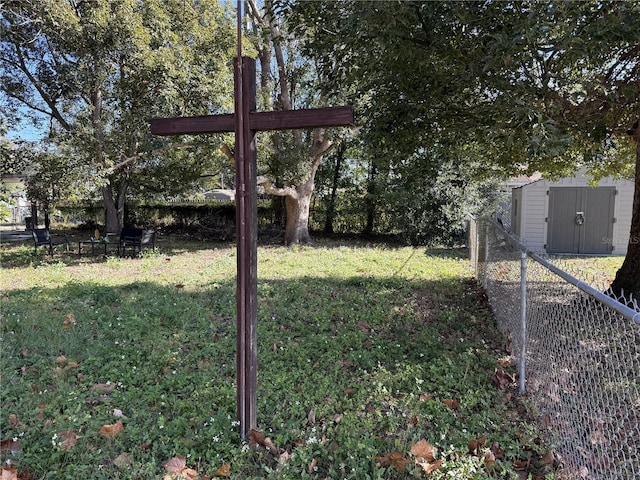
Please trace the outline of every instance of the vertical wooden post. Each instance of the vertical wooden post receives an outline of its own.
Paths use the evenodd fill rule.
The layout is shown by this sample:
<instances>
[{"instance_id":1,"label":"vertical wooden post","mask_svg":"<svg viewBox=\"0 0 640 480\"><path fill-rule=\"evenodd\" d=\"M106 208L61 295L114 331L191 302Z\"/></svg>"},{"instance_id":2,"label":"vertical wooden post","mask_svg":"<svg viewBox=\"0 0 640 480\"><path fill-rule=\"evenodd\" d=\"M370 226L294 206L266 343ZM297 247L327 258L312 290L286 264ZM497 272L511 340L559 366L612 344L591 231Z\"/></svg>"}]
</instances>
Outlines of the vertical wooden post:
<instances>
[{"instance_id":1,"label":"vertical wooden post","mask_svg":"<svg viewBox=\"0 0 640 480\"><path fill-rule=\"evenodd\" d=\"M235 110L233 115L216 115L196 117L183 117L151 120L151 133L158 135L172 135L229 132L235 130L236 191L237 282L237 342L236 365L237 401L237 418L240 423L240 437L245 440L251 429L257 428L257 236L256 146L254 139L256 131L267 130L313 128L354 125L353 111L351 107L331 107L294 111L256 112L256 69L254 60L242 56L242 0L237 1L237 57L234 63L234 88Z\"/></svg>"},{"instance_id":2,"label":"vertical wooden post","mask_svg":"<svg viewBox=\"0 0 640 480\"><path fill-rule=\"evenodd\" d=\"M250 430L257 427L256 405L257 401L257 226L256 157L255 132L250 128L249 113L256 110L255 60L245 57L235 59L236 119L236 210L237 256L237 351L236 355L237 371L237 406L241 437L244 439Z\"/></svg>"}]
</instances>

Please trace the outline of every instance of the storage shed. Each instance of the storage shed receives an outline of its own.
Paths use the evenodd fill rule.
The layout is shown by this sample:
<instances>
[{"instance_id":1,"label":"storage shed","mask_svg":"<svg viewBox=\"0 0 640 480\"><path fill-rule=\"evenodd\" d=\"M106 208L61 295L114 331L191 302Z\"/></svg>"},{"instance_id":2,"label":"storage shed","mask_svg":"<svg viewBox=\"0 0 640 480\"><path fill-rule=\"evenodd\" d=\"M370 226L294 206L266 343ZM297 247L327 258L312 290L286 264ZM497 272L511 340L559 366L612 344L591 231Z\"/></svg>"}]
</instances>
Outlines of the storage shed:
<instances>
[{"instance_id":1,"label":"storage shed","mask_svg":"<svg viewBox=\"0 0 640 480\"><path fill-rule=\"evenodd\" d=\"M537 253L562 254L603 254L626 255L630 230L634 187L633 182L626 180L609 177L601 179L596 187L590 185L591 179L582 171L574 176L553 182L543 178L512 189L511 216L511 230L528 248Z\"/></svg>"}]
</instances>

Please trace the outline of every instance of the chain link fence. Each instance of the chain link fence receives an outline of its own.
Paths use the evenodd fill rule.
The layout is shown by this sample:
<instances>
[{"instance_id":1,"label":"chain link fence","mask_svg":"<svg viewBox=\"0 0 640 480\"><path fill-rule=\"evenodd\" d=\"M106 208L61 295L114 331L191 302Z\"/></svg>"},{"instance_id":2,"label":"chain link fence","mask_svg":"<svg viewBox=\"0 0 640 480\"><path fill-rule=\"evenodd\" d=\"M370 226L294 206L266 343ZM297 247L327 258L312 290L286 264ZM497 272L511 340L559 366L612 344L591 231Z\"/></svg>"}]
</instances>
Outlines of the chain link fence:
<instances>
[{"instance_id":1,"label":"chain link fence","mask_svg":"<svg viewBox=\"0 0 640 480\"><path fill-rule=\"evenodd\" d=\"M597 480L606 479L627 480L640 479L640 395L638 385L640 374L640 307L630 308L602 293L603 285L590 285L576 278L582 276L567 261L545 259L527 250L498 223L490 219L471 219L469 227L470 256L478 278L485 288L499 328L508 336L512 355L518 366L520 391L531 400L547 441L551 443L562 468L559 478Z\"/></svg>"}]
</instances>

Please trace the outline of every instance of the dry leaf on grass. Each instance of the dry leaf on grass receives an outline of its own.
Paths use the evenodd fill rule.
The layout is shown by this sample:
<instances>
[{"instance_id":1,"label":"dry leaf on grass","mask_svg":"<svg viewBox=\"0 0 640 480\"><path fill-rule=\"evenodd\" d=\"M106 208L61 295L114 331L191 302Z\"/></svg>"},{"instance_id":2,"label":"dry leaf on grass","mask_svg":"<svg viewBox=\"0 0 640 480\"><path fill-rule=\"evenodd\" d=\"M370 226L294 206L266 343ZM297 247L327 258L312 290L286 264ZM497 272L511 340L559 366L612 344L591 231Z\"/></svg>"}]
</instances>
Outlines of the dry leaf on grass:
<instances>
[{"instance_id":1,"label":"dry leaf on grass","mask_svg":"<svg viewBox=\"0 0 640 480\"><path fill-rule=\"evenodd\" d=\"M168 460L164 467L167 473L163 478L163 480L195 480L199 478L199 474L194 470L186 466L186 461L185 457L180 456L176 456Z\"/></svg>"},{"instance_id":2,"label":"dry leaf on grass","mask_svg":"<svg viewBox=\"0 0 640 480\"><path fill-rule=\"evenodd\" d=\"M259 447L263 447L270 452L278 455L279 451L272 442L270 437L265 438L263 433L259 430L251 429L248 436L250 449L251 448L255 450Z\"/></svg>"},{"instance_id":3,"label":"dry leaf on grass","mask_svg":"<svg viewBox=\"0 0 640 480\"><path fill-rule=\"evenodd\" d=\"M77 324L74 314L70 312L64 317L63 322L63 329L68 329Z\"/></svg>"},{"instance_id":4,"label":"dry leaf on grass","mask_svg":"<svg viewBox=\"0 0 640 480\"><path fill-rule=\"evenodd\" d=\"M17 456L20 452L22 447L22 443L19 439L14 440L13 438L9 438L4 440L0 441L0 452L4 455Z\"/></svg>"},{"instance_id":5,"label":"dry leaf on grass","mask_svg":"<svg viewBox=\"0 0 640 480\"><path fill-rule=\"evenodd\" d=\"M368 323L364 321L359 321L357 324L358 329L362 331L363 332L368 333L372 330Z\"/></svg>"},{"instance_id":6,"label":"dry leaf on grass","mask_svg":"<svg viewBox=\"0 0 640 480\"><path fill-rule=\"evenodd\" d=\"M102 436L108 438L114 438L124 431L124 427L122 421L119 421L114 424L104 425L100 428L99 433Z\"/></svg>"},{"instance_id":7,"label":"dry leaf on grass","mask_svg":"<svg viewBox=\"0 0 640 480\"><path fill-rule=\"evenodd\" d=\"M435 460L435 456L436 448L432 445L428 443L424 438L412 446L410 453L417 458L422 458L428 462L432 462Z\"/></svg>"},{"instance_id":8,"label":"dry leaf on grass","mask_svg":"<svg viewBox=\"0 0 640 480\"><path fill-rule=\"evenodd\" d=\"M460 408L460 404L457 400L453 399L442 399L441 402L442 403L448 407L454 410L458 410Z\"/></svg>"},{"instance_id":9,"label":"dry leaf on grass","mask_svg":"<svg viewBox=\"0 0 640 480\"><path fill-rule=\"evenodd\" d=\"M410 460L406 458L402 452L394 452L384 456L376 456L375 459L378 463L378 467L384 467L391 466L400 472L404 472L407 466L410 462Z\"/></svg>"},{"instance_id":10,"label":"dry leaf on grass","mask_svg":"<svg viewBox=\"0 0 640 480\"><path fill-rule=\"evenodd\" d=\"M231 468L230 464L224 464L218 468L214 473L213 476L216 477L230 477L230 468Z\"/></svg>"},{"instance_id":11,"label":"dry leaf on grass","mask_svg":"<svg viewBox=\"0 0 640 480\"><path fill-rule=\"evenodd\" d=\"M307 467L307 472L310 474L308 475L312 475L316 469L317 465L317 461L314 457L310 463L309 463Z\"/></svg>"},{"instance_id":12,"label":"dry leaf on grass","mask_svg":"<svg viewBox=\"0 0 640 480\"><path fill-rule=\"evenodd\" d=\"M68 451L75 446L79 437L77 435L73 430L69 430L67 431L62 431L57 433L57 436L62 440L58 443L65 449L63 450Z\"/></svg>"},{"instance_id":13,"label":"dry leaf on grass","mask_svg":"<svg viewBox=\"0 0 640 480\"><path fill-rule=\"evenodd\" d=\"M442 464L442 460L437 460L436 462L432 463L422 461L418 461L418 459L416 459L416 465L421 466L425 474L429 474L440 468L441 464Z\"/></svg>"},{"instance_id":14,"label":"dry leaf on grass","mask_svg":"<svg viewBox=\"0 0 640 480\"><path fill-rule=\"evenodd\" d=\"M496 463L496 458L493 452L489 451L487 452L486 452L483 458L484 464L486 467L490 469L494 467Z\"/></svg>"},{"instance_id":15,"label":"dry leaf on grass","mask_svg":"<svg viewBox=\"0 0 640 480\"><path fill-rule=\"evenodd\" d=\"M128 468L131 464L131 460L129 458L127 453L125 452L124 452L117 456L113 461L113 464L118 468L120 469L124 469Z\"/></svg>"},{"instance_id":16,"label":"dry leaf on grass","mask_svg":"<svg viewBox=\"0 0 640 480\"><path fill-rule=\"evenodd\" d=\"M501 390L505 390L514 382L514 378L509 374L499 369L495 369L495 373L492 379L493 384Z\"/></svg>"},{"instance_id":17,"label":"dry leaf on grass","mask_svg":"<svg viewBox=\"0 0 640 480\"><path fill-rule=\"evenodd\" d=\"M18 479L17 472L17 467L13 466L2 466L0 473L1 473L0 478L0 480L16 480Z\"/></svg>"},{"instance_id":18,"label":"dry leaf on grass","mask_svg":"<svg viewBox=\"0 0 640 480\"><path fill-rule=\"evenodd\" d=\"M480 449L482 449L486 443L487 439L486 435L484 435L477 439L475 439L470 441L468 445L469 451L470 454L474 455L478 455Z\"/></svg>"},{"instance_id":19,"label":"dry leaf on grass","mask_svg":"<svg viewBox=\"0 0 640 480\"><path fill-rule=\"evenodd\" d=\"M553 463L555 460L555 456L552 450L548 451L542 459L542 462L547 465L553 464Z\"/></svg>"},{"instance_id":20,"label":"dry leaf on grass","mask_svg":"<svg viewBox=\"0 0 640 480\"><path fill-rule=\"evenodd\" d=\"M436 448L424 439L422 439L411 447L411 454L415 457L415 464L421 468L425 474L429 474L438 469L442 465L442 460L435 460Z\"/></svg>"}]
</instances>

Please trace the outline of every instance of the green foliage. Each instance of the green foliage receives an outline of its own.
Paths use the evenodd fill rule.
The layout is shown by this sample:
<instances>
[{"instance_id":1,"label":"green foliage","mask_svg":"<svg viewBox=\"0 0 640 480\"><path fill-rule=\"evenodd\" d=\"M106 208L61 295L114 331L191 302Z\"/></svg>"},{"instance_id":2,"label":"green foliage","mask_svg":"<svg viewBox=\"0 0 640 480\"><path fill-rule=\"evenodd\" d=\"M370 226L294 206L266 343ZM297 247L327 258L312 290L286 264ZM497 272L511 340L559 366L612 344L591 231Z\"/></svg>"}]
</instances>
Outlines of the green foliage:
<instances>
[{"instance_id":1,"label":"green foliage","mask_svg":"<svg viewBox=\"0 0 640 480\"><path fill-rule=\"evenodd\" d=\"M538 441L538 432L519 415L514 397L495 388L491 379L504 343L494 326L490 310L469 277L468 264L460 250L434 251L378 245L328 243L319 248L260 248L258 412L259 427L288 458L249 448L239 440L235 418L235 255L230 248L195 250L192 245L173 244L172 250L138 259L91 259L55 261L46 256L30 264L2 269L1 275L12 278L11 287L4 292L2 332L3 351L0 429L6 439L19 441L18 455L3 447L1 460L14 459L21 474L35 477L137 479L162 478L166 462L178 454L201 475L211 477L221 465L230 464L232 478L415 478L412 464L399 473L375 459L397 451L408 457L410 448L423 437L436 447L442 463L433 478L495 478L479 455L469 454L468 442L487 435L487 447L496 441L505 455L495 464L504 478L515 478L514 461L532 456L532 449L547 451ZM110 439L100 434L101 427L122 421L124 431ZM550 474L551 465L531 467L531 475ZM448 398L460 403L456 409L441 403ZM2 244L4 254L16 248Z\"/></svg>"},{"instance_id":2,"label":"green foliage","mask_svg":"<svg viewBox=\"0 0 640 480\"><path fill-rule=\"evenodd\" d=\"M466 231L466 223L468 215L477 215L494 210L500 200L499 185L495 180L478 181L473 179L473 169L470 161L464 162L453 159L442 163L435 175L399 175L397 179L391 183L384 195L381 204L389 206L389 214L395 228L410 244L425 245L451 245L464 243Z\"/></svg>"},{"instance_id":3,"label":"green foliage","mask_svg":"<svg viewBox=\"0 0 640 480\"><path fill-rule=\"evenodd\" d=\"M151 117L214 113L230 108L231 74L230 62L234 37L231 18L217 1L175 2L171 0L70 2L29 1L7 3L1 19L4 34L0 46L5 74L0 85L6 110L19 109L36 122L51 121L50 137L59 147L72 156L82 178L90 178L95 186L102 189L106 210L122 209L129 187L135 195L145 190L177 192L181 188L189 188L205 169L215 169L222 157L215 153L220 145L215 141L187 143L181 140L169 151L166 140L150 137L147 123Z\"/></svg>"},{"instance_id":4,"label":"green foliage","mask_svg":"<svg viewBox=\"0 0 640 480\"><path fill-rule=\"evenodd\" d=\"M449 144L481 144L485 161L510 171L518 171L522 165L548 173L565 174L583 164L594 165L605 159L604 155L625 145L625 130L638 113L640 93L637 49L640 42L640 8L636 2L402 2L278 2L308 49L316 56L327 89L339 90L343 84L350 86L368 144L390 159L404 160L415 152L448 139ZM634 162L628 151L618 158L624 165ZM620 169L619 162L613 162L612 170Z\"/></svg>"}]
</instances>

